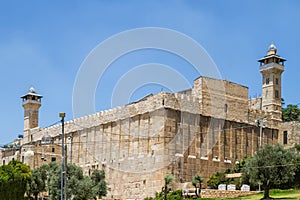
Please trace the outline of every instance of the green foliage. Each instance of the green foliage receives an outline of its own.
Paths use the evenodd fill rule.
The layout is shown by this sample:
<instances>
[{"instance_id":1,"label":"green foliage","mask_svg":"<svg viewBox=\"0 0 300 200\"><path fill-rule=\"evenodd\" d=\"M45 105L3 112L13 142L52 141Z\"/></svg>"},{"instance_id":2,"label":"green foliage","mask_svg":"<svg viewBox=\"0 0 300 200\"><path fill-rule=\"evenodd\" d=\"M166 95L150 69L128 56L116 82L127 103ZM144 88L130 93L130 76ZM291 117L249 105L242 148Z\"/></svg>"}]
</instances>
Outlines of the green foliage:
<instances>
[{"instance_id":1,"label":"green foliage","mask_svg":"<svg viewBox=\"0 0 300 200\"><path fill-rule=\"evenodd\" d=\"M182 190L174 190L176 191L169 192L166 197L167 200L183 200L184 198L182 196ZM157 193L155 198L149 197L148 197L143 200L163 200L163 192L159 192L161 193Z\"/></svg>"},{"instance_id":2,"label":"green foliage","mask_svg":"<svg viewBox=\"0 0 300 200\"><path fill-rule=\"evenodd\" d=\"M173 191L167 194L167 200L183 200L182 194L182 190L176 190L174 191Z\"/></svg>"},{"instance_id":3,"label":"green foliage","mask_svg":"<svg viewBox=\"0 0 300 200\"><path fill-rule=\"evenodd\" d=\"M98 197L100 198L107 194L107 188L105 180L105 172L98 170L93 170L91 176L84 176L81 168L73 164L68 164L66 171L67 171L66 176L67 179L66 184L66 193L68 198L72 198L74 200L85 200ZM44 165L37 169L33 170L33 176L29 184L29 194L32 194L36 196L41 192L47 190L51 199L56 200L60 199L61 191L61 165L55 162L52 162L47 165Z\"/></svg>"},{"instance_id":4,"label":"green foliage","mask_svg":"<svg viewBox=\"0 0 300 200\"><path fill-rule=\"evenodd\" d=\"M74 200L87 200L94 197L94 189L93 191L94 184L92 180L87 176L83 176L83 178L79 180L76 186L76 188L71 188L72 192L69 194L74 196Z\"/></svg>"},{"instance_id":5,"label":"green foliage","mask_svg":"<svg viewBox=\"0 0 300 200\"><path fill-rule=\"evenodd\" d=\"M235 167L231 173L241 173L243 168L245 165L247 157L244 157L243 160L235 164Z\"/></svg>"},{"instance_id":6,"label":"green foliage","mask_svg":"<svg viewBox=\"0 0 300 200\"><path fill-rule=\"evenodd\" d=\"M264 194L264 198L269 198L269 190L275 186L288 183L294 179L295 173L297 166L297 155L294 150L290 149L285 149L280 145L278 144L274 146L270 145L267 145L262 149L257 152L254 157L247 159L245 166L242 171L243 173L243 180L248 179L251 183L255 183L260 182L265 192Z\"/></svg>"},{"instance_id":7,"label":"green foliage","mask_svg":"<svg viewBox=\"0 0 300 200\"><path fill-rule=\"evenodd\" d=\"M245 157L243 160L235 164L235 166L233 170L229 169L227 169L223 172L217 172L210 177L207 182L208 186L213 189L217 189L219 184L232 184L236 185L236 189L240 189L241 185L241 179L239 178L226 178L226 174L237 173L241 173L244 166L247 158ZM248 182L247 184L249 184Z\"/></svg>"},{"instance_id":8,"label":"green foliage","mask_svg":"<svg viewBox=\"0 0 300 200\"><path fill-rule=\"evenodd\" d=\"M193 178L192 182L193 186L197 187L201 187L201 183L205 182L204 181L204 179L199 175L195 175Z\"/></svg>"},{"instance_id":9,"label":"green foliage","mask_svg":"<svg viewBox=\"0 0 300 200\"><path fill-rule=\"evenodd\" d=\"M168 175L165 175L164 179L166 187L167 186L168 186L174 182L174 176L170 174L166 174Z\"/></svg>"},{"instance_id":10,"label":"green foliage","mask_svg":"<svg viewBox=\"0 0 300 200\"><path fill-rule=\"evenodd\" d=\"M91 176L91 180L93 181L93 185L95 193L100 199L102 196L106 196L107 192L107 185L105 181L105 172L103 170L99 170L95 169L94 171L93 169Z\"/></svg>"},{"instance_id":11,"label":"green foliage","mask_svg":"<svg viewBox=\"0 0 300 200\"><path fill-rule=\"evenodd\" d=\"M81 168L73 164L68 164L67 167L67 171L66 176L67 180L66 187L66 191L67 197L73 197L74 200L86 200L93 197L94 196L93 189L93 184L92 180L88 177L84 176ZM57 163L54 162L49 164L48 179L48 186L49 194L51 199L56 200L60 199L61 176L61 166Z\"/></svg>"},{"instance_id":12,"label":"green foliage","mask_svg":"<svg viewBox=\"0 0 300 200\"><path fill-rule=\"evenodd\" d=\"M299 154L297 159L298 161L297 169L296 167L295 173L294 180L291 182L284 184L282 184L276 187L276 188L281 189L291 189L289 188L299 189L300 187L300 156Z\"/></svg>"},{"instance_id":13,"label":"green foliage","mask_svg":"<svg viewBox=\"0 0 300 200\"><path fill-rule=\"evenodd\" d=\"M300 151L300 144L295 144L295 148L299 153Z\"/></svg>"},{"instance_id":14,"label":"green foliage","mask_svg":"<svg viewBox=\"0 0 300 200\"><path fill-rule=\"evenodd\" d=\"M155 198L151 197L148 197L144 198L144 200L155 200Z\"/></svg>"},{"instance_id":15,"label":"green foliage","mask_svg":"<svg viewBox=\"0 0 300 200\"><path fill-rule=\"evenodd\" d=\"M201 193L201 190L202 184L204 181L204 179L199 175L195 175L192 180L192 183L194 187L195 187L197 192L196 193L197 196L199 197ZM200 188L199 189L199 190L196 189Z\"/></svg>"},{"instance_id":16,"label":"green foliage","mask_svg":"<svg viewBox=\"0 0 300 200\"><path fill-rule=\"evenodd\" d=\"M295 121L299 121L300 111L300 110L297 105L288 104L286 108L282 108L282 119L284 122Z\"/></svg>"},{"instance_id":17,"label":"green foliage","mask_svg":"<svg viewBox=\"0 0 300 200\"><path fill-rule=\"evenodd\" d=\"M293 187L294 188L298 188L299 190L300 186L300 156L298 156L298 164L297 168L295 172L295 176L294 176L295 178L292 185Z\"/></svg>"},{"instance_id":18,"label":"green foliage","mask_svg":"<svg viewBox=\"0 0 300 200\"><path fill-rule=\"evenodd\" d=\"M58 163L54 162L50 162L52 163L49 163L49 169L47 175L48 178L47 179L48 192L49 192L50 199L56 200L60 199L60 177L61 169Z\"/></svg>"},{"instance_id":19,"label":"green foliage","mask_svg":"<svg viewBox=\"0 0 300 200\"><path fill-rule=\"evenodd\" d=\"M36 200L38 195L41 191L42 192L46 191L46 185L47 175L48 165L44 165L40 167L33 170L32 171L32 175L28 184L28 196L32 195L36 196L35 197Z\"/></svg>"},{"instance_id":20,"label":"green foliage","mask_svg":"<svg viewBox=\"0 0 300 200\"><path fill-rule=\"evenodd\" d=\"M175 180L173 175L169 174L168 174L164 176L164 180L165 184L163 188L162 187L163 195L163 199L165 200L167 199L167 195L169 191L168 186L172 184L174 181Z\"/></svg>"},{"instance_id":21,"label":"green foliage","mask_svg":"<svg viewBox=\"0 0 300 200\"><path fill-rule=\"evenodd\" d=\"M0 200L20 200L24 199L24 195L26 191L27 187L27 184L31 176L31 172L29 166L26 165L20 162L13 160L7 165L2 165L0 168Z\"/></svg>"},{"instance_id":22,"label":"green foliage","mask_svg":"<svg viewBox=\"0 0 300 200\"><path fill-rule=\"evenodd\" d=\"M224 172L216 172L216 173L209 177L208 182L207 180L207 184L210 188L214 189L217 189L219 184L228 184L228 180L226 179L225 174Z\"/></svg>"}]
</instances>

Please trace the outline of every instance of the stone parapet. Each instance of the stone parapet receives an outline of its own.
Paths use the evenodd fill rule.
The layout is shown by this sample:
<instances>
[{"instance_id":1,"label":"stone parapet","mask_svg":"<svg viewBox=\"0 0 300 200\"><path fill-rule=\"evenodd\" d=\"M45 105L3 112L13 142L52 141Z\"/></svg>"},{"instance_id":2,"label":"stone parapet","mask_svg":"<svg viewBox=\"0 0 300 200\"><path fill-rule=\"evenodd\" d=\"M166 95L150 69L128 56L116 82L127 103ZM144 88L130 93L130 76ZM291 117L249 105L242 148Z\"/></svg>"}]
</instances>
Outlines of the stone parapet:
<instances>
[{"instance_id":1,"label":"stone parapet","mask_svg":"<svg viewBox=\"0 0 300 200\"><path fill-rule=\"evenodd\" d=\"M221 198L219 199L227 198L231 198L243 196L254 194L258 193L256 192L258 191L249 191L231 190L214 190L202 189L201 192L201 197L204 198Z\"/></svg>"}]
</instances>

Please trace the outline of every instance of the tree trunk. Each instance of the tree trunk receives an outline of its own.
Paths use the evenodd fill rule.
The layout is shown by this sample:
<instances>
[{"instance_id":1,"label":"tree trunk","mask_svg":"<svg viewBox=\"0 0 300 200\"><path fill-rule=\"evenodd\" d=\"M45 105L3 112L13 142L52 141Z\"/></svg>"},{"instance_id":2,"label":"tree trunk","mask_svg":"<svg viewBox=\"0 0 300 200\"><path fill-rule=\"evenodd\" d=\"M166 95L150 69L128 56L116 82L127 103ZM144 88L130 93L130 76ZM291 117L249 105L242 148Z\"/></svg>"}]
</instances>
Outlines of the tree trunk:
<instances>
[{"instance_id":1,"label":"tree trunk","mask_svg":"<svg viewBox=\"0 0 300 200\"><path fill-rule=\"evenodd\" d=\"M164 189L163 193L164 191L164 200L167 200L167 185L165 185Z\"/></svg>"},{"instance_id":2,"label":"tree trunk","mask_svg":"<svg viewBox=\"0 0 300 200\"><path fill-rule=\"evenodd\" d=\"M35 198L35 200L38 200L38 194L34 194Z\"/></svg>"},{"instance_id":3,"label":"tree trunk","mask_svg":"<svg viewBox=\"0 0 300 200\"><path fill-rule=\"evenodd\" d=\"M263 199L270 199L269 192L269 186L265 185L264 188L264 194Z\"/></svg>"},{"instance_id":4,"label":"tree trunk","mask_svg":"<svg viewBox=\"0 0 300 200\"><path fill-rule=\"evenodd\" d=\"M201 196L202 185L200 181L199 195L200 198Z\"/></svg>"}]
</instances>

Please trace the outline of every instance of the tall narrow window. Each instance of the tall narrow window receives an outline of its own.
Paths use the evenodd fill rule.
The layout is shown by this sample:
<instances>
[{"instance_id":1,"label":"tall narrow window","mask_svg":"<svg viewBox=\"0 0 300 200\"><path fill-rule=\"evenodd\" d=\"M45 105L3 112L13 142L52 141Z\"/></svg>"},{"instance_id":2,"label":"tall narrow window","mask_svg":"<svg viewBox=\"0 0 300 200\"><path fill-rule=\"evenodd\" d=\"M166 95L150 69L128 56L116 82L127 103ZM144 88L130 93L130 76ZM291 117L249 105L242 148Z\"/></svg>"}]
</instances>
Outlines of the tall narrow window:
<instances>
[{"instance_id":1,"label":"tall narrow window","mask_svg":"<svg viewBox=\"0 0 300 200\"><path fill-rule=\"evenodd\" d=\"M224 106L224 111L227 115L228 108L228 105L226 103Z\"/></svg>"},{"instance_id":2,"label":"tall narrow window","mask_svg":"<svg viewBox=\"0 0 300 200\"><path fill-rule=\"evenodd\" d=\"M279 81L277 77L275 81L276 83L277 86L279 83Z\"/></svg>"},{"instance_id":3,"label":"tall narrow window","mask_svg":"<svg viewBox=\"0 0 300 200\"><path fill-rule=\"evenodd\" d=\"M275 90L275 98L279 98L279 91L277 90Z\"/></svg>"},{"instance_id":4,"label":"tall narrow window","mask_svg":"<svg viewBox=\"0 0 300 200\"><path fill-rule=\"evenodd\" d=\"M287 144L288 136L288 132L286 131L284 131L283 138L283 144Z\"/></svg>"},{"instance_id":5,"label":"tall narrow window","mask_svg":"<svg viewBox=\"0 0 300 200\"><path fill-rule=\"evenodd\" d=\"M269 82L269 78L266 78L266 83L268 86Z\"/></svg>"}]
</instances>

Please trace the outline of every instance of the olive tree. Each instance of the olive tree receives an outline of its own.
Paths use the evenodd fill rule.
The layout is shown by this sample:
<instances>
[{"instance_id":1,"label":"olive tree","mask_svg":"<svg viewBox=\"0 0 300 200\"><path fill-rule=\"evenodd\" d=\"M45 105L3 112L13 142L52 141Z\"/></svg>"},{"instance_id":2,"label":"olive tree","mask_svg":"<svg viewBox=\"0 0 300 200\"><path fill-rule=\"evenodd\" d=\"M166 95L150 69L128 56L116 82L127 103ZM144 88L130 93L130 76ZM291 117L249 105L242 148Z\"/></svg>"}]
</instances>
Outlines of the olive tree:
<instances>
[{"instance_id":1,"label":"olive tree","mask_svg":"<svg viewBox=\"0 0 300 200\"><path fill-rule=\"evenodd\" d=\"M264 148L257 151L255 155L251 158L246 159L245 167L242 170L243 174L242 179L249 179L249 183L260 183L264 191L264 195L263 199L270 199L269 192L270 189L277 185L284 184L293 181L297 167L297 155L294 149L285 149L280 145L278 144L274 146L267 144Z\"/></svg>"}]
</instances>

